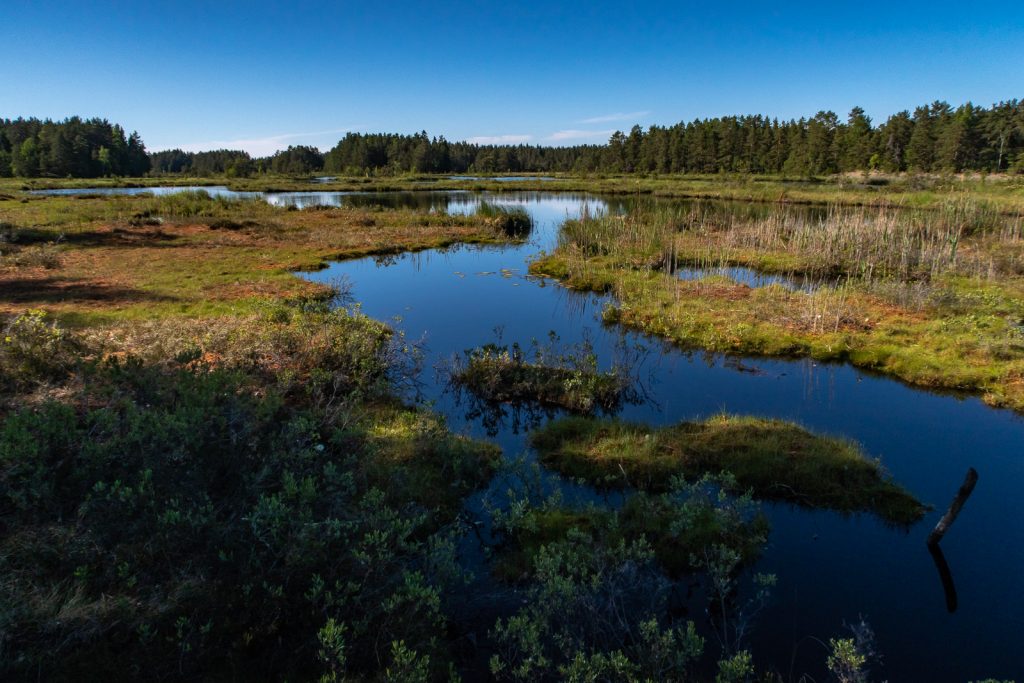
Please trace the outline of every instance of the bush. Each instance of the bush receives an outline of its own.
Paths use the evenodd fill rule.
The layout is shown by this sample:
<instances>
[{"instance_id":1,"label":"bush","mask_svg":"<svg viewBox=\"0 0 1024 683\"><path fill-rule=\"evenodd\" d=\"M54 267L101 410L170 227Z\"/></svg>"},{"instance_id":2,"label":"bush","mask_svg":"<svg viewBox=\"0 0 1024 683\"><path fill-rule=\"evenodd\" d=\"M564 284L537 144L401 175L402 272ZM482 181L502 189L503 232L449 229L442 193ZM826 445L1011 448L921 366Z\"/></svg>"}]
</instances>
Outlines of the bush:
<instances>
[{"instance_id":1,"label":"bush","mask_svg":"<svg viewBox=\"0 0 1024 683\"><path fill-rule=\"evenodd\" d=\"M9 392L28 389L39 384L65 377L76 360L78 345L63 329L48 320L44 311L31 310L12 319L0 332L0 397Z\"/></svg>"}]
</instances>

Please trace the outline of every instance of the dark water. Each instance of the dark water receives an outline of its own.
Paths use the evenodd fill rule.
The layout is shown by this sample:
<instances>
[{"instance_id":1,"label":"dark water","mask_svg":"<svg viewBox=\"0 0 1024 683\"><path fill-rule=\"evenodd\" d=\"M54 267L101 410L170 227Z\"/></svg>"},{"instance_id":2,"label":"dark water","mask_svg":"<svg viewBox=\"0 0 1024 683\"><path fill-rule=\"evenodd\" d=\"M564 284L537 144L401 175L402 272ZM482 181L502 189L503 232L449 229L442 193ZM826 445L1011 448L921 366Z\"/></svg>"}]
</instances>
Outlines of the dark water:
<instances>
[{"instance_id":1,"label":"dark water","mask_svg":"<svg viewBox=\"0 0 1024 683\"><path fill-rule=\"evenodd\" d=\"M790 290L811 291L818 284L806 278L767 273L763 273L750 268L738 266L721 266L719 267L681 267L675 269L674 274L682 280L699 280L712 276L725 277L735 282L754 288L778 285Z\"/></svg>"},{"instance_id":2,"label":"dark water","mask_svg":"<svg viewBox=\"0 0 1024 683\"><path fill-rule=\"evenodd\" d=\"M539 251L554 248L558 224L585 205L617 212L624 206L581 195L542 193L473 194L468 192L420 193L282 193L266 195L267 201L304 207L315 203L405 206L464 213L474 210L483 196L494 203L526 207L537 223L530 243L522 246L454 249L338 263L306 277L320 281L349 279L354 297L368 315L384 320L425 345L428 369L422 374L424 400L446 417L452 429L496 440L510 457L526 451L523 427L513 416L483 418L464 399L445 391L446 381L430 368L470 347L497 340L526 344L553 331L567 344L590 339L602 363L609 366L623 345L648 349L638 370L650 400L623 408L623 417L662 425L724 411L792 419L816 431L856 439L891 471L897 481L937 509L909 530L890 529L870 515L847 516L780 505L765 505L773 525L767 550L755 571L775 573L779 579L768 608L758 616L750 643L758 665L795 678L803 672L826 681L824 640L851 635L842 626L864 617L874 629L884 664L874 667L874 679L898 681L966 681L991 677L1024 679L1024 524L1016 501L1024 482L1024 421L1012 413L988 408L977 399L929 393L845 366L681 352L658 341L601 324L599 316L607 298L576 293L526 275L527 261ZM977 489L942 545L955 589L957 607L950 613L942 581L924 541L972 465L980 474ZM720 273L751 285L805 286L732 269ZM721 204L686 204L687 210L736 211ZM738 210L760 212L773 209L746 204ZM161 187L116 192L154 192Z\"/></svg>"}]
</instances>

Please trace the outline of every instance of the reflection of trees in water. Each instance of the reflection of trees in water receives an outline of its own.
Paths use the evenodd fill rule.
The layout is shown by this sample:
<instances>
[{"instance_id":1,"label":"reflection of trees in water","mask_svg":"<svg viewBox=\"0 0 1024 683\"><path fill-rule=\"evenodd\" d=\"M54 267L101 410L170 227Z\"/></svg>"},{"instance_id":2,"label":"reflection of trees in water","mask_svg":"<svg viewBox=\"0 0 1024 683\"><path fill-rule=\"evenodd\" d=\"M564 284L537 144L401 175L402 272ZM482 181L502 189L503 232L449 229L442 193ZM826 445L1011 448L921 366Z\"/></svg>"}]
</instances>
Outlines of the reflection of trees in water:
<instances>
[{"instance_id":1,"label":"reflection of trees in water","mask_svg":"<svg viewBox=\"0 0 1024 683\"><path fill-rule=\"evenodd\" d=\"M951 571L942 551L938 544L928 544L928 549L939 575L945 595L947 609L949 613L954 613L958 607L958 599L956 590Z\"/></svg>"},{"instance_id":2,"label":"reflection of trees in water","mask_svg":"<svg viewBox=\"0 0 1024 683\"><path fill-rule=\"evenodd\" d=\"M483 399L477 396L469 389L450 383L447 389L453 397L455 406L464 409L464 416L467 421L480 422L489 437L494 437L505 430L515 435L527 433L538 428L544 423L561 415L570 414L566 410L546 406L530 401L523 401L502 403ZM638 405L643 403L642 393L632 388L626 390L620 400L613 406L605 406L592 412L595 416L613 416L618 413L627 405Z\"/></svg>"},{"instance_id":3,"label":"reflection of trees in water","mask_svg":"<svg viewBox=\"0 0 1024 683\"><path fill-rule=\"evenodd\" d=\"M507 404L483 400L468 390L453 385L451 389L456 407L465 409L465 420L480 423L489 437L494 437L505 430L514 434L526 433L537 428L546 421L552 419L564 411L529 403Z\"/></svg>"}]
</instances>

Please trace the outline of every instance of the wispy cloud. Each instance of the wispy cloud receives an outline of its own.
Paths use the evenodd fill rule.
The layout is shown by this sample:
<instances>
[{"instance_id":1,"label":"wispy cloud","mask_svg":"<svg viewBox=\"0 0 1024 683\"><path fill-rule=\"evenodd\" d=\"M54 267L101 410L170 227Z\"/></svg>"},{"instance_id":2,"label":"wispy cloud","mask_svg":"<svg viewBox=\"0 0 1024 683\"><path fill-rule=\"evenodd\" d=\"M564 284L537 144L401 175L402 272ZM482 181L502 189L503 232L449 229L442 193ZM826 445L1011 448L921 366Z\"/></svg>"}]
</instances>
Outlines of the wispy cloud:
<instances>
[{"instance_id":1,"label":"wispy cloud","mask_svg":"<svg viewBox=\"0 0 1024 683\"><path fill-rule=\"evenodd\" d=\"M188 152L195 152L222 149L241 149L255 156L266 156L286 147L291 144L310 144L315 145L324 143L323 136L347 133L356 127L344 128L312 132L279 134L260 138L245 138L225 140L215 140L179 145L182 150ZM326 143L333 145L335 141Z\"/></svg>"},{"instance_id":2,"label":"wispy cloud","mask_svg":"<svg viewBox=\"0 0 1024 683\"><path fill-rule=\"evenodd\" d=\"M622 121L630 121L635 122L648 116L652 112L648 111L637 111L625 113L617 113L593 117L577 121L577 123L584 124L594 124L615 122Z\"/></svg>"},{"instance_id":3,"label":"wispy cloud","mask_svg":"<svg viewBox=\"0 0 1024 683\"><path fill-rule=\"evenodd\" d=\"M507 135L485 136L477 136L468 138L467 142L474 144L486 145L519 144L528 142L532 140L534 136L527 134L521 135Z\"/></svg>"},{"instance_id":4,"label":"wispy cloud","mask_svg":"<svg viewBox=\"0 0 1024 683\"><path fill-rule=\"evenodd\" d=\"M612 135L616 131L612 130L583 130L571 129L558 131L550 135L547 140L554 141L581 140L599 138L606 138Z\"/></svg>"}]
</instances>

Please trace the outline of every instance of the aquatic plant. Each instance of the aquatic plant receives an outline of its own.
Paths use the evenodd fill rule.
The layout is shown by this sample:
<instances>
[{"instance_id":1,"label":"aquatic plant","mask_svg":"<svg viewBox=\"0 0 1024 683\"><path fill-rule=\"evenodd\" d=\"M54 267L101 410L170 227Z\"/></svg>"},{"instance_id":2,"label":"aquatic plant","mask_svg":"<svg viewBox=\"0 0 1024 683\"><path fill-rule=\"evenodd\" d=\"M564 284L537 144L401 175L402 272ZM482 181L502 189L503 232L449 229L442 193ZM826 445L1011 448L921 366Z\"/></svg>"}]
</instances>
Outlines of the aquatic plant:
<instances>
[{"instance_id":1,"label":"aquatic plant","mask_svg":"<svg viewBox=\"0 0 1024 683\"><path fill-rule=\"evenodd\" d=\"M508 347L490 344L464 351L464 359L456 359L450 376L454 384L466 388L482 399L494 402L530 403L563 408L577 413L610 412L620 406L631 385L627 369L618 366L603 372L598 370L597 358L589 341L568 349L558 348L556 336L543 346L534 340L526 350L515 343Z\"/></svg>"},{"instance_id":2,"label":"aquatic plant","mask_svg":"<svg viewBox=\"0 0 1024 683\"><path fill-rule=\"evenodd\" d=\"M486 224L498 230L505 235L511 238L522 239L528 237L533 228L533 219L523 206L505 206L481 200L476 212L476 216L483 218Z\"/></svg>"}]
</instances>

